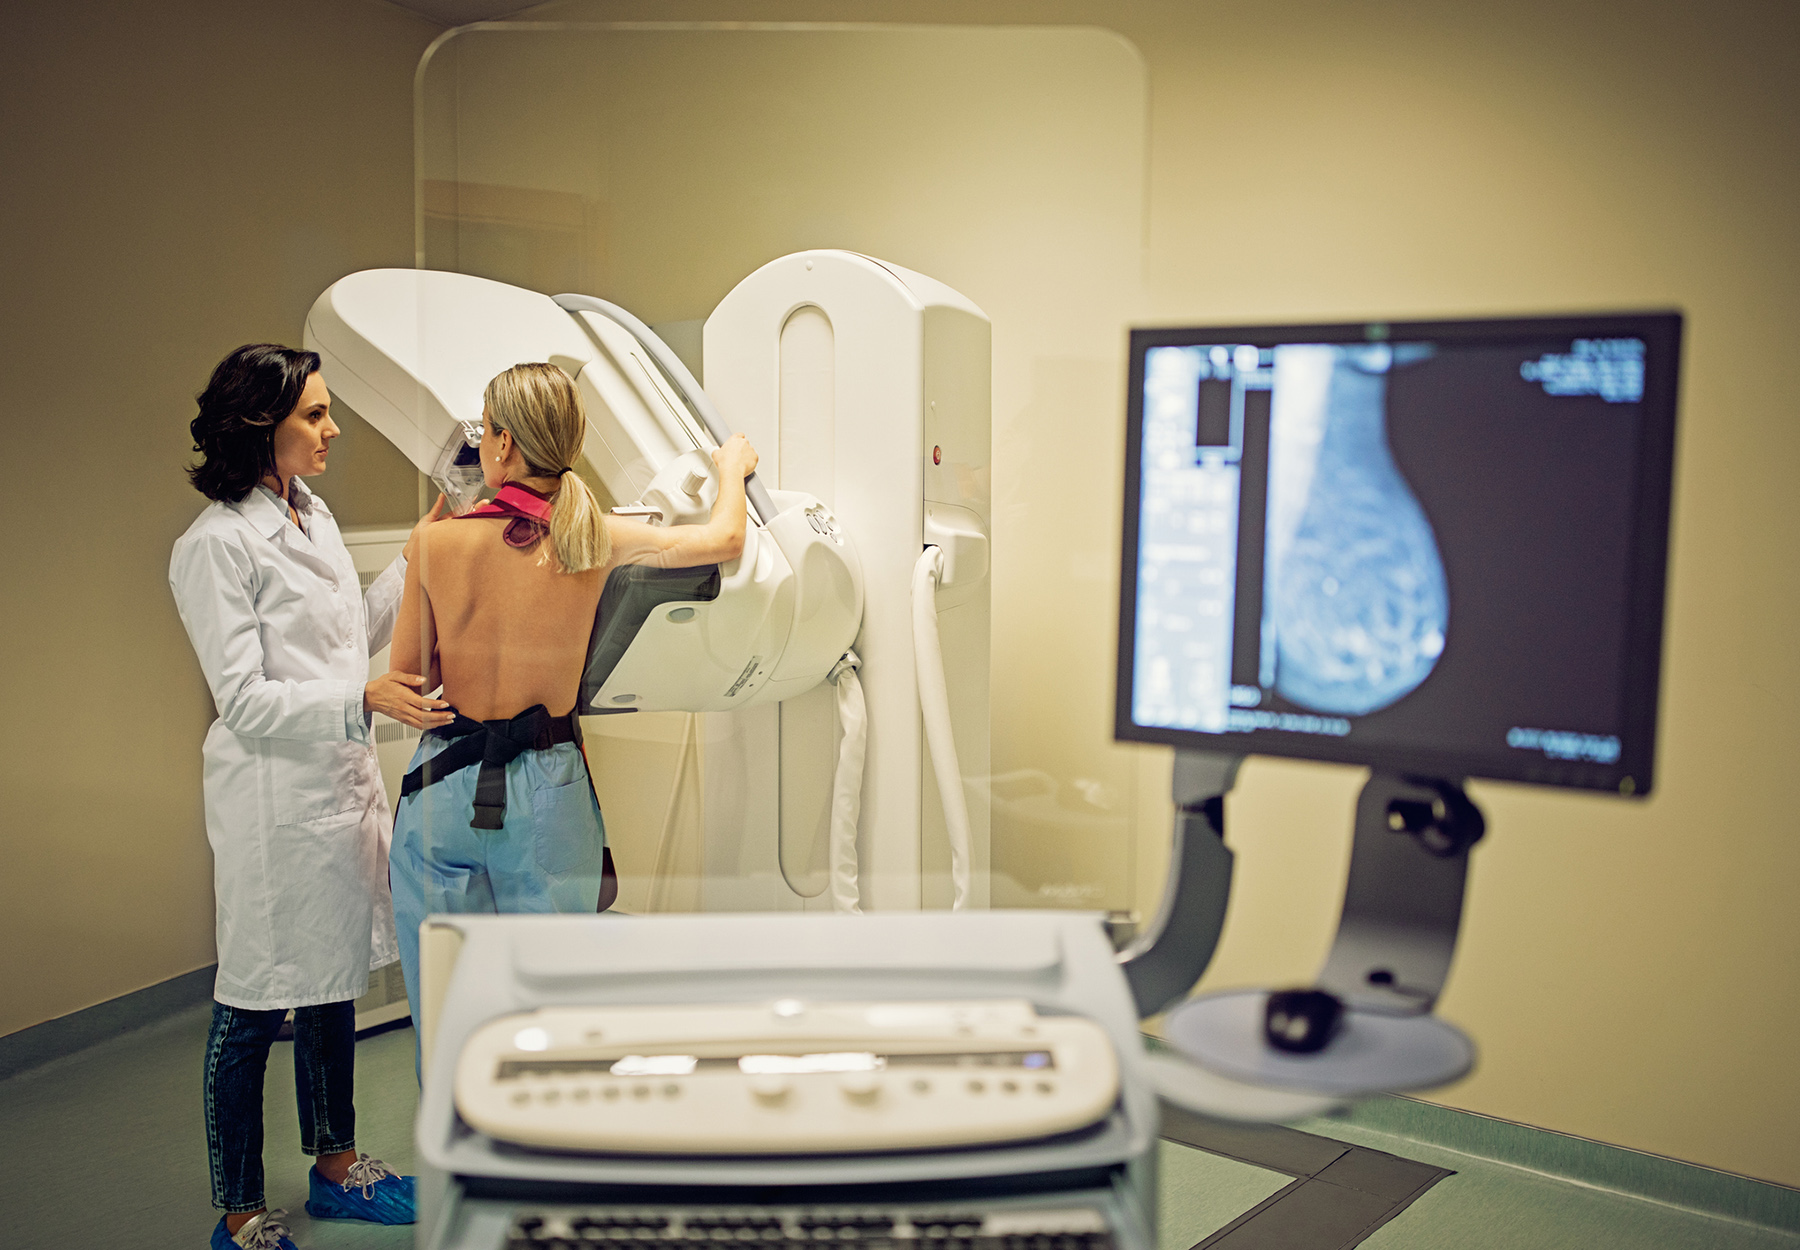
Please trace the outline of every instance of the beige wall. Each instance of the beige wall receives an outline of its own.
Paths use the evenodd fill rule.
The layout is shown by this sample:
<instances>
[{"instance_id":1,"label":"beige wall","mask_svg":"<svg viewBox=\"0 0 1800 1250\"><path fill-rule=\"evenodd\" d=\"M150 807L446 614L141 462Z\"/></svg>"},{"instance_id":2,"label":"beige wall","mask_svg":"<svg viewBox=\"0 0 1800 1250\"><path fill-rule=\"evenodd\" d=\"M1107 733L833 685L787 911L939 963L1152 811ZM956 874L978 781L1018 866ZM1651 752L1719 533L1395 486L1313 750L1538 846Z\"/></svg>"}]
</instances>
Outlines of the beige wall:
<instances>
[{"instance_id":1,"label":"beige wall","mask_svg":"<svg viewBox=\"0 0 1800 1250\"><path fill-rule=\"evenodd\" d=\"M1237 6L1138 2L666 3L569 2L534 9L537 18L1061 23L1105 26L1130 38L1148 66L1150 142L1142 303L1086 342L1048 344L1031 365L1047 390L1118 361L1126 323L1500 313L1675 304L1689 315L1658 791L1642 803L1495 785L1477 787L1493 833L1476 853L1463 944L1442 1009L1481 1042L1478 1072L1437 1096L1449 1104L1791 1183L1800 1183L1800 1089L1787 1062L1800 1021L1800 925L1793 920L1800 842L1781 784L1796 740L1794 651L1785 634L1798 604L1794 558L1800 509L1792 500L1800 442L1791 397L1800 386L1796 139L1800 123L1792 7L1456 2L1343 6L1315 0ZM1038 705L1007 699L1005 683L1112 664L1111 611L1069 615L1068 600L1112 593L1074 580L1078 563L1113 571L1115 484L1081 485L1039 470L1045 440L1119 441L1122 377L1089 424L1005 432L996 371L996 494L1044 490L1074 525L1077 560L1054 558L1071 531L996 527L996 677L995 750ZM1229 808L1239 887L1209 986L1308 979L1324 955L1341 891L1355 770L1254 760ZM1140 753L1140 827L1159 840L1165 755ZM1006 563L1042 572L1007 586ZM1159 875L1144 855L1144 894Z\"/></svg>"},{"instance_id":2,"label":"beige wall","mask_svg":"<svg viewBox=\"0 0 1800 1250\"><path fill-rule=\"evenodd\" d=\"M5 714L0 719L0 882L0 1034L31 1025L213 962L211 862L200 815L200 743L213 709L170 599L166 575L170 545L206 503L183 479L194 396L224 352L248 340L299 341L304 312L322 287L349 270L411 261L411 76L419 54L439 29L377 0L300 0L279 4L186 0L154 5L41 0L7 5L0 53L0 410L10 467L0 501L5 576L0 628ZM407 520L417 512L411 466L358 421L349 418L319 490L346 524Z\"/></svg>"}]
</instances>

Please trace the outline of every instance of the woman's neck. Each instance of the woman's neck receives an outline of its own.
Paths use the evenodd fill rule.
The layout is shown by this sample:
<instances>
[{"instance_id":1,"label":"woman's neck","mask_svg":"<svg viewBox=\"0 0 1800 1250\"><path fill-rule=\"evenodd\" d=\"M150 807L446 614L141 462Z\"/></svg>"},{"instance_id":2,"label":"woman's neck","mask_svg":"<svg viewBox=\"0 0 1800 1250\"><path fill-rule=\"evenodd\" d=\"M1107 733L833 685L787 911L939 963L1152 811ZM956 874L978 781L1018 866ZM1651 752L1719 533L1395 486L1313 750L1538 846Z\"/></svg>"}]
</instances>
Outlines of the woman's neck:
<instances>
[{"instance_id":1,"label":"woman's neck","mask_svg":"<svg viewBox=\"0 0 1800 1250\"><path fill-rule=\"evenodd\" d=\"M509 477L502 485L516 485L525 487L545 497L553 496L560 488L560 476L556 477L527 476L522 475L517 477Z\"/></svg>"},{"instance_id":2,"label":"woman's neck","mask_svg":"<svg viewBox=\"0 0 1800 1250\"><path fill-rule=\"evenodd\" d=\"M271 473L263 476L259 484L285 502L289 502L289 481Z\"/></svg>"}]
</instances>

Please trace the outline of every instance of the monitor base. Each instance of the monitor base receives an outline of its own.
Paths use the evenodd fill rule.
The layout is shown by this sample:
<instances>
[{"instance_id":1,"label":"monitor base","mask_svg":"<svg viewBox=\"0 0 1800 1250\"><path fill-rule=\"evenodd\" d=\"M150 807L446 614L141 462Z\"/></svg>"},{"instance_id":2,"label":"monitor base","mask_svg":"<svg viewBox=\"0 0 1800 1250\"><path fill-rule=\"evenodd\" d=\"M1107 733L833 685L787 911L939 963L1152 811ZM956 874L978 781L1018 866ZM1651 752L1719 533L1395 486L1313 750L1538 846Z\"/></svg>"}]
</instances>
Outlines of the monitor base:
<instances>
[{"instance_id":1,"label":"monitor base","mask_svg":"<svg viewBox=\"0 0 1800 1250\"><path fill-rule=\"evenodd\" d=\"M1274 1048L1266 1041L1263 1024L1267 990L1220 992L1191 1000L1166 1015L1163 1034L1168 1044L1199 1066L1233 1081L1280 1090L1324 1096L1352 1097L1435 1087L1464 1076L1473 1066L1476 1049L1460 1029L1431 1014L1400 1016L1347 1007L1337 1032L1320 1052L1294 1055Z\"/></svg>"}]
</instances>

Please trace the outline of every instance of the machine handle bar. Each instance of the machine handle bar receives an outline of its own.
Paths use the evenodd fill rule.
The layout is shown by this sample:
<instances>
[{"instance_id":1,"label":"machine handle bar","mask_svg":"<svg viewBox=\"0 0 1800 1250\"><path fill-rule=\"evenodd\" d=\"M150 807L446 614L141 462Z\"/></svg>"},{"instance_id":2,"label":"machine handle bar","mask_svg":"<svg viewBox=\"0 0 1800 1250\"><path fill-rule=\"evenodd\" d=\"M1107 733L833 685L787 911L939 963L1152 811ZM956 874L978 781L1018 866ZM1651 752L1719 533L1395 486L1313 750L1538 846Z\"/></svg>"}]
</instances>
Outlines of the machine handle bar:
<instances>
[{"instance_id":1,"label":"machine handle bar","mask_svg":"<svg viewBox=\"0 0 1800 1250\"><path fill-rule=\"evenodd\" d=\"M599 298L576 293L565 293L553 297L555 304L569 312L595 312L610 318L633 335L682 394L690 407L703 423L716 444L723 446L732 434L718 411L685 364L651 328L625 309ZM777 515L773 503L764 486L753 472L745 478L746 494L761 525L766 526Z\"/></svg>"}]
</instances>

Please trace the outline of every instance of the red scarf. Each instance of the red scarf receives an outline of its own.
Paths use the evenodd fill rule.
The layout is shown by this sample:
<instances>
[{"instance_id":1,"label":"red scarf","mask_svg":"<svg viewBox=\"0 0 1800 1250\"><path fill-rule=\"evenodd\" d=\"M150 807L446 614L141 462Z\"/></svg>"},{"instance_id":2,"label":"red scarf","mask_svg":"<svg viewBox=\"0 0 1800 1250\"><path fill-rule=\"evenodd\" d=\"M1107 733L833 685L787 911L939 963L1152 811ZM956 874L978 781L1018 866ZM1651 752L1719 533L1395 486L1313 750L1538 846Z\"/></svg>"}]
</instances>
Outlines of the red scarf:
<instances>
[{"instance_id":1,"label":"red scarf","mask_svg":"<svg viewBox=\"0 0 1800 1250\"><path fill-rule=\"evenodd\" d=\"M549 533L552 505L548 497L515 482L508 482L501 486L495 498L461 515L465 518L488 517L510 517L502 538L508 546L523 549L532 546Z\"/></svg>"}]
</instances>

